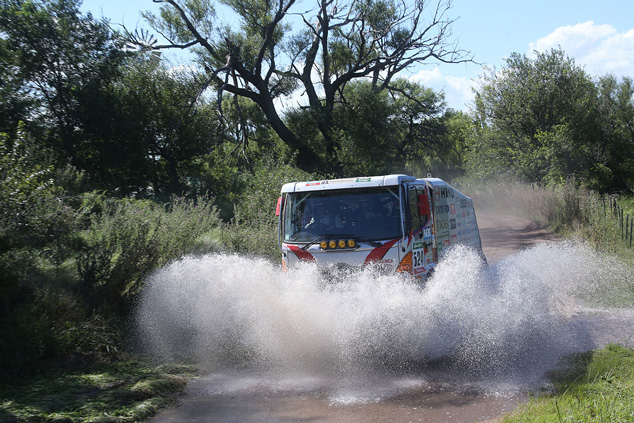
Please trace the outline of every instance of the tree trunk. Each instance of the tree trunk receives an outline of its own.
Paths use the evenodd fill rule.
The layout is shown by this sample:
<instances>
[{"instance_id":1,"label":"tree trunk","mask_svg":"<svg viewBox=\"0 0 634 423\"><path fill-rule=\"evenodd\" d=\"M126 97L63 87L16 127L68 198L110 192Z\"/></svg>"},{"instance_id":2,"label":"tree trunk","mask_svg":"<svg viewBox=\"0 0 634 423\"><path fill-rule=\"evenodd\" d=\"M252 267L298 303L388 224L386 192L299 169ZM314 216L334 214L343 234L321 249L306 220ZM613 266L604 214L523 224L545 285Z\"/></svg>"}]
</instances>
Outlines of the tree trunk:
<instances>
[{"instance_id":1,"label":"tree trunk","mask_svg":"<svg viewBox=\"0 0 634 423\"><path fill-rule=\"evenodd\" d=\"M270 125L284 143L297 152L297 164L300 169L310 172L323 169L323 161L308 145L297 137L286 125L279 116L271 98L267 97L262 99L259 104L265 114Z\"/></svg>"}]
</instances>

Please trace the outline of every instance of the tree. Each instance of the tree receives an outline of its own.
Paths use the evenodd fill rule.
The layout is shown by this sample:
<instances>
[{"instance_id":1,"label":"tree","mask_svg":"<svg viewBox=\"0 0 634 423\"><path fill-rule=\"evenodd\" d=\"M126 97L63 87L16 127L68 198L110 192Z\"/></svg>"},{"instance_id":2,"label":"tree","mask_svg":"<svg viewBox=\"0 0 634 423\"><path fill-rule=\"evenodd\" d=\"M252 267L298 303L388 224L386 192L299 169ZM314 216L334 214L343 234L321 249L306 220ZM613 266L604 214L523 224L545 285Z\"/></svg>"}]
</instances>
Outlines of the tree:
<instances>
[{"instance_id":1,"label":"tree","mask_svg":"<svg viewBox=\"0 0 634 423\"><path fill-rule=\"evenodd\" d=\"M408 168L415 169L414 174L423 175L430 173L435 176L448 180L462 176L466 173L465 167L473 139L475 135L473 122L469 115L463 112L449 109L436 119L437 135L433 138L435 142L423 150L423 154L408 162Z\"/></svg>"},{"instance_id":2,"label":"tree","mask_svg":"<svg viewBox=\"0 0 634 423\"><path fill-rule=\"evenodd\" d=\"M117 97L121 100L121 119L119 137L124 140L123 144L134 154L138 155L136 173L143 173L139 167L145 168L146 184L151 184L157 191L181 194L184 188L183 180L186 176L195 177L196 172L194 168L198 162L210 153L217 139L218 126L214 110L204 99L199 98L199 75L187 68L170 68L157 57L151 56L147 58L139 56L131 65L118 85Z\"/></svg>"},{"instance_id":3,"label":"tree","mask_svg":"<svg viewBox=\"0 0 634 423\"><path fill-rule=\"evenodd\" d=\"M496 160L496 165L483 164L491 171L510 171L520 178L530 181L560 182L573 174L598 188L603 187L596 177L600 168L606 166L605 146L601 143L599 127L600 113L596 86L587 73L560 49L537 54L534 59L515 53L507 60L505 68L498 72L492 71L485 75L483 84L476 93L476 114L480 127L479 144L476 148L481 160L485 159Z\"/></svg>"},{"instance_id":4,"label":"tree","mask_svg":"<svg viewBox=\"0 0 634 423\"><path fill-rule=\"evenodd\" d=\"M333 130L335 105L343 99L346 85L356 79L367 78L375 91L392 90L395 76L409 67L430 60L453 63L469 60L466 53L452 44L450 28L453 21L447 16L452 2L442 0L430 5L428 1L369 0L353 1L319 0L309 11L298 9L302 6L294 0L228 0L224 2L234 14L237 22L220 22L209 0L152 0L161 5L160 17L150 13L143 15L169 43L163 45L131 35L131 41L148 48L194 48L200 64L205 67L210 82L221 96L227 93L248 98L257 104L280 139L298 153L297 160L300 167L307 169L314 168L333 157L338 147L338 138ZM275 100L300 88L306 95L323 144L323 154L319 154L304 141L303 134L293 131L284 121Z\"/></svg>"},{"instance_id":5,"label":"tree","mask_svg":"<svg viewBox=\"0 0 634 423\"><path fill-rule=\"evenodd\" d=\"M409 82L404 79L397 79L394 83L391 91L376 91L370 81L353 81L346 86L342 97L345 101L337 104L333 114L333 130L338 141L338 145L335 158L340 164L341 168L352 174L380 174L406 171L408 163L424 162L428 163L441 147L443 129L441 119L445 106L443 96L416 83ZM307 124L300 121L297 130ZM311 123L315 128L318 123Z\"/></svg>"},{"instance_id":6,"label":"tree","mask_svg":"<svg viewBox=\"0 0 634 423\"><path fill-rule=\"evenodd\" d=\"M83 168L80 151L85 140L84 132L91 126L98 127L101 123L101 113L110 100L107 90L111 82L117 78L120 67L126 56L121 44L105 23L94 20L90 14L83 16L79 13L79 0L32 1L18 0L0 0L0 62L1 74L4 80L2 89L3 100L12 106L1 111L14 125L20 120L27 122L27 129L31 132L39 130L46 133L47 142L58 152L61 160L70 159L78 168Z\"/></svg>"},{"instance_id":7,"label":"tree","mask_svg":"<svg viewBox=\"0 0 634 423\"><path fill-rule=\"evenodd\" d=\"M634 191L634 83L630 77L624 77L620 83L614 75L608 75L598 80L601 136L601 141L605 154L604 184L610 186L612 190L628 189Z\"/></svg>"}]
</instances>

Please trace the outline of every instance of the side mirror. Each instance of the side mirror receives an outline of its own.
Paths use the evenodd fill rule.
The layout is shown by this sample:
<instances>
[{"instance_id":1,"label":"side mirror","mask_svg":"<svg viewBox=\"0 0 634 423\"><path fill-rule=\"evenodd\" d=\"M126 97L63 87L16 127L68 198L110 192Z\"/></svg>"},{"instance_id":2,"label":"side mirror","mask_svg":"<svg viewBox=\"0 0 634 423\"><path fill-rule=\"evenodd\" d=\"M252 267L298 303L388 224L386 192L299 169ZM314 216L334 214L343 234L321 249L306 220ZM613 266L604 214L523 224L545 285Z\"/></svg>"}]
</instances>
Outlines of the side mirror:
<instances>
[{"instance_id":1,"label":"side mirror","mask_svg":"<svg viewBox=\"0 0 634 423\"><path fill-rule=\"evenodd\" d=\"M418 194L417 197L417 201L418 211L420 216L428 216L429 214L429 197L424 194Z\"/></svg>"},{"instance_id":2,"label":"side mirror","mask_svg":"<svg viewBox=\"0 0 634 423\"><path fill-rule=\"evenodd\" d=\"M281 196L279 197L278 197L276 209L276 216L278 216L279 218L280 215L283 203L283 197Z\"/></svg>"}]
</instances>

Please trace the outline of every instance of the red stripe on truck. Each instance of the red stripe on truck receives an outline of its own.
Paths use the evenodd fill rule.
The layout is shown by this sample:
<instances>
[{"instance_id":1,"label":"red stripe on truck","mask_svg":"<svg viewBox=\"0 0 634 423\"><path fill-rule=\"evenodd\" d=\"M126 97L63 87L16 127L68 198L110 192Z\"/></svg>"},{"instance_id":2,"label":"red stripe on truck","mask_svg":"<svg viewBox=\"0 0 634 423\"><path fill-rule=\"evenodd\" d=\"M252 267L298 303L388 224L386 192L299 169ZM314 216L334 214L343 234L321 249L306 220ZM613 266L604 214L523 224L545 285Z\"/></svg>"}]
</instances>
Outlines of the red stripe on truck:
<instances>
[{"instance_id":1,"label":"red stripe on truck","mask_svg":"<svg viewBox=\"0 0 634 423\"><path fill-rule=\"evenodd\" d=\"M397 239L387 242L381 246L374 249L369 253L365 260L364 265L367 264L380 261L391 247L400 239Z\"/></svg>"},{"instance_id":2,"label":"red stripe on truck","mask_svg":"<svg viewBox=\"0 0 634 423\"><path fill-rule=\"evenodd\" d=\"M288 248L297 256L300 261L315 261L315 259L313 255L308 252L303 250L299 247L295 245L288 245Z\"/></svg>"}]
</instances>

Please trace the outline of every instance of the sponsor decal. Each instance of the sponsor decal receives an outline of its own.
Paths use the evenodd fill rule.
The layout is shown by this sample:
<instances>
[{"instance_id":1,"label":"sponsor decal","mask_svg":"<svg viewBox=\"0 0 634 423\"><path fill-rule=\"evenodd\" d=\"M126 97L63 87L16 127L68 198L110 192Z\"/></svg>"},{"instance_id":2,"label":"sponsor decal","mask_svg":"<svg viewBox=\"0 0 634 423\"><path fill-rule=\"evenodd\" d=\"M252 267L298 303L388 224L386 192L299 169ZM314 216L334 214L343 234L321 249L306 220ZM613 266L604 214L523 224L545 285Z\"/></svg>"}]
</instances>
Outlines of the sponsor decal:
<instances>
[{"instance_id":1,"label":"sponsor decal","mask_svg":"<svg viewBox=\"0 0 634 423\"><path fill-rule=\"evenodd\" d=\"M356 182L371 182L371 178L358 178L357 177Z\"/></svg>"},{"instance_id":2,"label":"sponsor decal","mask_svg":"<svg viewBox=\"0 0 634 423\"><path fill-rule=\"evenodd\" d=\"M458 202L460 208L467 208L467 200L465 199L460 199Z\"/></svg>"},{"instance_id":3,"label":"sponsor decal","mask_svg":"<svg viewBox=\"0 0 634 423\"><path fill-rule=\"evenodd\" d=\"M450 245L450 241L448 240L444 240L443 242L443 246L445 247L449 247Z\"/></svg>"},{"instance_id":4,"label":"sponsor decal","mask_svg":"<svg viewBox=\"0 0 634 423\"><path fill-rule=\"evenodd\" d=\"M423 228L423 238L424 240L428 240L432 238L432 233L431 228Z\"/></svg>"},{"instance_id":5,"label":"sponsor decal","mask_svg":"<svg viewBox=\"0 0 634 423\"><path fill-rule=\"evenodd\" d=\"M390 263L391 263L395 260L391 259L384 259L379 262L379 263L383 264Z\"/></svg>"},{"instance_id":6,"label":"sponsor decal","mask_svg":"<svg viewBox=\"0 0 634 423\"><path fill-rule=\"evenodd\" d=\"M440 199L440 192L436 191L434 193L434 197L435 201L439 201Z\"/></svg>"},{"instance_id":7,"label":"sponsor decal","mask_svg":"<svg viewBox=\"0 0 634 423\"><path fill-rule=\"evenodd\" d=\"M450 219L450 229L456 229L457 225L456 223L456 219Z\"/></svg>"},{"instance_id":8,"label":"sponsor decal","mask_svg":"<svg viewBox=\"0 0 634 423\"><path fill-rule=\"evenodd\" d=\"M445 220L441 220L437 221L437 227L439 231L444 230L449 228L449 222Z\"/></svg>"},{"instance_id":9,"label":"sponsor decal","mask_svg":"<svg viewBox=\"0 0 634 423\"><path fill-rule=\"evenodd\" d=\"M418 274L426 272L426 268L424 267L414 268L414 273L415 275Z\"/></svg>"},{"instance_id":10,"label":"sponsor decal","mask_svg":"<svg viewBox=\"0 0 634 423\"><path fill-rule=\"evenodd\" d=\"M456 214L456 205L454 204L449 205L452 207L450 207L451 209L451 214Z\"/></svg>"},{"instance_id":11,"label":"sponsor decal","mask_svg":"<svg viewBox=\"0 0 634 423\"><path fill-rule=\"evenodd\" d=\"M340 179L335 179L322 181L323 184L327 184L346 183L354 182L356 181L355 178L342 178Z\"/></svg>"},{"instance_id":12,"label":"sponsor decal","mask_svg":"<svg viewBox=\"0 0 634 423\"><path fill-rule=\"evenodd\" d=\"M466 212L463 211L462 213L462 217L465 218L466 218L467 215Z\"/></svg>"},{"instance_id":13,"label":"sponsor decal","mask_svg":"<svg viewBox=\"0 0 634 423\"><path fill-rule=\"evenodd\" d=\"M424 247L424 242L415 242L412 248L415 250L423 249Z\"/></svg>"},{"instance_id":14,"label":"sponsor decal","mask_svg":"<svg viewBox=\"0 0 634 423\"><path fill-rule=\"evenodd\" d=\"M451 242L454 243L458 241L458 235L453 234L455 235L451 235Z\"/></svg>"},{"instance_id":15,"label":"sponsor decal","mask_svg":"<svg viewBox=\"0 0 634 423\"><path fill-rule=\"evenodd\" d=\"M445 214L449 213L449 206L445 204L446 205L437 205L436 208L436 214ZM455 214L455 211L454 212Z\"/></svg>"},{"instance_id":16,"label":"sponsor decal","mask_svg":"<svg viewBox=\"0 0 634 423\"><path fill-rule=\"evenodd\" d=\"M455 194L454 190L446 187L441 187L439 190L440 194L440 198L454 198Z\"/></svg>"}]
</instances>

